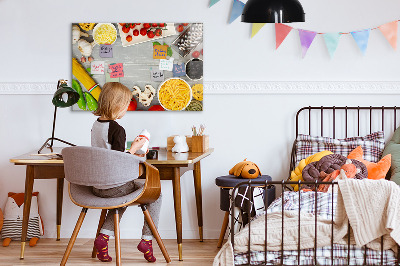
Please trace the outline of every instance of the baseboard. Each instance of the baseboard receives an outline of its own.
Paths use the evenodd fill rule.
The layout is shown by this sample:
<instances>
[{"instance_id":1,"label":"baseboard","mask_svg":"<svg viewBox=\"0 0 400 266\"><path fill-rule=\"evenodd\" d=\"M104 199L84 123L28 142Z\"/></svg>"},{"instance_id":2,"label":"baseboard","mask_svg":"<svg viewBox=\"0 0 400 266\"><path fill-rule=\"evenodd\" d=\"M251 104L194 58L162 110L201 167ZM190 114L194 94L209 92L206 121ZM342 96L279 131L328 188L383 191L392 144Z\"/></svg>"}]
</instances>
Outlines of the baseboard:
<instances>
[{"instance_id":1,"label":"baseboard","mask_svg":"<svg viewBox=\"0 0 400 266\"><path fill-rule=\"evenodd\" d=\"M204 94L264 94L400 94L400 81L312 81L227 81L208 81L204 83ZM6 95L9 94L35 94L54 94L57 82L51 83L40 82L32 83L21 83L15 82L13 83L0 83L0 94Z\"/></svg>"}]
</instances>

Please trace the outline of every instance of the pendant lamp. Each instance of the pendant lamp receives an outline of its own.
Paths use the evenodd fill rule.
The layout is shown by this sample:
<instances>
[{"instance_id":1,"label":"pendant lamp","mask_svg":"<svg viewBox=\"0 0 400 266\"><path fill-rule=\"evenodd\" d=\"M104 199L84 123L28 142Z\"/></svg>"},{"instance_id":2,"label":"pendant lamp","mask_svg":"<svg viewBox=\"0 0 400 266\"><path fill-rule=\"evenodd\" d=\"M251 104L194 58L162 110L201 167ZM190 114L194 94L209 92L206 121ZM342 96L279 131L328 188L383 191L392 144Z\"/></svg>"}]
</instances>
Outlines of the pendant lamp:
<instances>
[{"instance_id":1,"label":"pendant lamp","mask_svg":"<svg viewBox=\"0 0 400 266\"><path fill-rule=\"evenodd\" d=\"M244 7L242 14L241 22L254 23L282 23L301 22L305 22L305 16L303 8L301 4L298 0L248 0Z\"/></svg>"}]
</instances>

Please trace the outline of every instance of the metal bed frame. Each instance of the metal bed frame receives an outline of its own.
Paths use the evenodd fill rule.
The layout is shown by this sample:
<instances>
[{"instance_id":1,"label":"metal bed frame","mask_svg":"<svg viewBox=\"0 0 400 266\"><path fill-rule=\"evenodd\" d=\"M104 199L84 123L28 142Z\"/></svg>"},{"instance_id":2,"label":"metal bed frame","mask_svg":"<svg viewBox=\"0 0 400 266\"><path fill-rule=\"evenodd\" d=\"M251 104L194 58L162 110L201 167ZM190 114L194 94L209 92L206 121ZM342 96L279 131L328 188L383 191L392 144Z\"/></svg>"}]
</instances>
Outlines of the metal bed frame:
<instances>
[{"instance_id":1,"label":"metal bed frame","mask_svg":"<svg viewBox=\"0 0 400 266\"><path fill-rule=\"evenodd\" d=\"M319 111L320 119L320 136L324 136L324 110L330 110L332 120L333 138L336 138L336 112L344 112L344 121L341 121L344 126L345 132L345 137L348 137L349 113L356 112L357 118L357 136L360 136L360 113L369 112L369 130L372 134L373 116L376 112L381 112L381 130L384 131L385 127L385 114L388 111L393 112L393 130L396 130L397 120L397 112L400 108L396 107L371 107L373 106L365 107L338 107L334 106L330 107L302 107L296 114L296 139L299 134L299 126L300 114L304 111L308 111L308 134L311 135L312 128L311 123L311 114L313 110ZM314 185L314 191L317 192L318 186L326 184L332 185L332 189L338 184L336 181L328 182L323 182L317 181L313 182L291 181L254 181L250 180L236 185L232 191L232 195L235 195L236 190L240 187L247 186L263 188L265 192L266 198L268 198L268 187L272 185L281 186L282 194L287 190L291 190L288 185L295 184L300 186L301 184ZM264 201L265 213L265 238L264 261L258 265L272 265L267 263L267 234L268 230L267 207L267 201ZM234 249L234 218L235 214L234 201L234 197L232 197L231 204L231 224L230 241ZM331 260L333 265L334 261L333 238L333 230L334 218L333 214L334 208L334 193L332 193L332 217L331 226L332 230L331 245ZM283 262L284 258L283 254L284 248L284 219L282 215L282 224L280 258L280 265L284 265ZM317 245L317 215L315 215L315 231L313 264L306 265L318 265L316 253ZM247 247L247 265L251 265L251 251L250 247L251 239L251 220L250 218L248 223L249 231L249 241ZM289 177L291 171L296 168L295 161L296 156L295 151L296 140L293 145L291 156ZM350 265L350 226L349 224L347 238L347 265ZM299 230L298 236L297 265L305 265L300 263L300 256L301 252L300 245L301 239ZM381 248L380 265L384 265L383 256L383 235L381 238ZM398 251L395 265L400 265L400 246L397 245ZM367 265L367 261L366 246L363 246L364 252L364 261L363 265ZM317 213L317 201L318 203L317 193L315 193L315 213ZM300 203L298 212L299 216L298 225L300 228ZM284 197L282 197L282 212L284 212ZM250 188L250 198L252 198L253 191ZM301 193L299 189L299 202L301 202Z\"/></svg>"}]
</instances>

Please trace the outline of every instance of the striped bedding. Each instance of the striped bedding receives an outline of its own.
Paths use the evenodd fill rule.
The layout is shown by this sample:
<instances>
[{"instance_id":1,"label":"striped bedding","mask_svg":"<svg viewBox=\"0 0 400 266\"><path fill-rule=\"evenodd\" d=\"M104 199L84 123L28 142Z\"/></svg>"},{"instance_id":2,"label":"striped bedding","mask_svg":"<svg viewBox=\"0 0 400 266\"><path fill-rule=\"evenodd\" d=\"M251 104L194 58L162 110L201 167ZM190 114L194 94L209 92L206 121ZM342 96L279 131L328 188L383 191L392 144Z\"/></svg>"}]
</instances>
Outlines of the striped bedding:
<instances>
[{"instance_id":1,"label":"striped bedding","mask_svg":"<svg viewBox=\"0 0 400 266\"><path fill-rule=\"evenodd\" d=\"M283 197L277 199L268 207L267 214L277 212L282 210L282 202L284 210L297 210L300 208L300 212L306 212L315 214L327 219L332 219L332 208L335 215L336 201L336 194L328 193L317 192L317 202L315 202L315 192L294 192L290 191L284 193ZM328 246L316 249L317 262L316 265L348 265L348 245L333 244L333 255L334 259L332 263L332 247ZM353 245L350 245L350 256L349 265L381 265L381 252ZM300 259L300 265L314 265L314 249L306 249L300 251L300 256L298 256L297 250L288 251L284 251L283 256L283 265L298 265L298 259ZM266 265L281 265L281 251L266 251L267 261ZM250 265L256 265L260 264L264 265L265 256L265 252L250 252ZM396 261L396 256L392 250L385 250L383 253L383 265L395 265ZM235 265L248 265L248 253L235 254ZM261 215L265 215L265 213L257 216L255 219Z\"/></svg>"}]
</instances>

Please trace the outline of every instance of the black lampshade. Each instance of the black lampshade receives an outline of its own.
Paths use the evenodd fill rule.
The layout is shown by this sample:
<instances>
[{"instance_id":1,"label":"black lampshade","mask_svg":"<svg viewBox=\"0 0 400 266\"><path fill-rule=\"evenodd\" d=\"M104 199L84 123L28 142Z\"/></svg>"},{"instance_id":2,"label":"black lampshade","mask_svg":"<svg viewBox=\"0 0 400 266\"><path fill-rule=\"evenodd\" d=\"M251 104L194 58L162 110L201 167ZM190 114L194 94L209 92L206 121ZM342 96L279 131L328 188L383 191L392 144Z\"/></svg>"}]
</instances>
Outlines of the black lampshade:
<instances>
[{"instance_id":1,"label":"black lampshade","mask_svg":"<svg viewBox=\"0 0 400 266\"><path fill-rule=\"evenodd\" d=\"M73 105L79 101L80 96L77 91L69 87L65 84L61 84L53 96L52 102L54 106L63 108L64 107L69 107ZM66 96L64 100L63 98L64 93Z\"/></svg>"},{"instance_id":2,"label":"black lampshade","mask_svg":"<svg viewBox=\"0 0 400 266\"><path fill-rule=\"evenodd\" d=\"M301 4L298 0L248 0L244 7L242 14L242 22L253 23L280 23L301 22L305 22L305 14L303 8Z\"/></svg>"}]
</instances>

